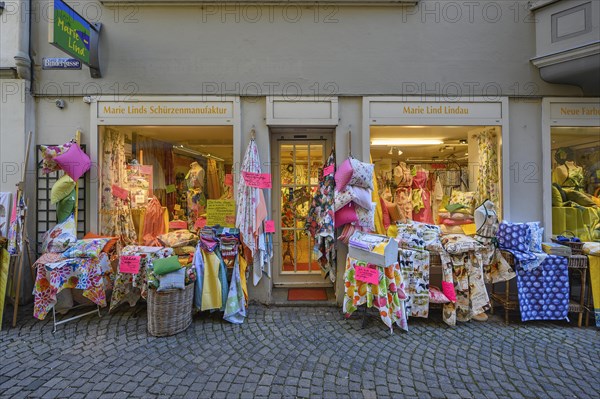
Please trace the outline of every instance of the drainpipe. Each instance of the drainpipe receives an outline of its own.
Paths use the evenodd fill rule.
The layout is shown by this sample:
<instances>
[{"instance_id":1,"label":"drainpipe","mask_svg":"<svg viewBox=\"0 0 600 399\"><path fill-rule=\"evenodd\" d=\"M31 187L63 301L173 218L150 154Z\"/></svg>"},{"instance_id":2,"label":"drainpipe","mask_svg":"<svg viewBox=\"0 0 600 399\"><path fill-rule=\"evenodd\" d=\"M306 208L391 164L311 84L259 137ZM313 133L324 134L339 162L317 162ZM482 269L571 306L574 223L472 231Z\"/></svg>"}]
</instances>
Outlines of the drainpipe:
<instances>
[{"instance_id":1,"label":"drainpipe","mask_svg":"<svg viewBox=\"0 0 600 399\"><path fill-rule=\"evenodd\" d=\"M32 61L30 55L31 20L31 14L32 0L20 0L18 5L19 23L17 41L17 55L14 57L19 78L31 81L32 77Z\"/></svg>"}]
</instances>

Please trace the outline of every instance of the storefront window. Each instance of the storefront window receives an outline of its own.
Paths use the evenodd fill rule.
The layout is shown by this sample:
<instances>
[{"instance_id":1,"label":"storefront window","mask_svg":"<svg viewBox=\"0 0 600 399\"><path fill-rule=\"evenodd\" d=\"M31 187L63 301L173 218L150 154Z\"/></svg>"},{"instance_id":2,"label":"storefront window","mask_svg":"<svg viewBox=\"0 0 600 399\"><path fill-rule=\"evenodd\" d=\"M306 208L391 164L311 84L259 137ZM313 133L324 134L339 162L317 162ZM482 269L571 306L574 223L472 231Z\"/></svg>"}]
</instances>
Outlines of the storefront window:
<instances>
[{"instance_id":1,"label":"storefront window","mask_svg":"<svg viewBox=\"0 0 600 399\"><path fill-rule=\"evenodd\" d=\"M387 209L391 223L411 220L440 225L444 233L474 233L475 227L473 217L475 208L488 199L493 202L500 217L502 212L501 193L501 127L495 126L371 126L371 155L375 168L379 193Z\"/></svg>"},{"instance_id":2,"label":"storefront window","mask_svg":"<svg viewBox=\"0 0 600 399\"><path fill-rule=\"evenodd\" d=\"M230 207L209 202L215 200L230 201L234 199L231 174L233 165L233 130L231 126L101 126L99 139L101 179L100 183L101 201L100 219L102 234L123 236L128 242L149 245L156 244L156 235L179 229L197 231L201 226L218 224L224 227L233 227L235 214L232 209L229 215L225 214Z\"/></svg>"},{"instance_id":3,"label":"storefront window","mask_svg":"<svg viewBox=\"0 0 600 399\"><path fill-rule=\"evenodd\" d=\"M552 235L573 235L584 241L600 241L600 127L552 127L551 132L552 181Z\"/></svg>"}]
</instances>

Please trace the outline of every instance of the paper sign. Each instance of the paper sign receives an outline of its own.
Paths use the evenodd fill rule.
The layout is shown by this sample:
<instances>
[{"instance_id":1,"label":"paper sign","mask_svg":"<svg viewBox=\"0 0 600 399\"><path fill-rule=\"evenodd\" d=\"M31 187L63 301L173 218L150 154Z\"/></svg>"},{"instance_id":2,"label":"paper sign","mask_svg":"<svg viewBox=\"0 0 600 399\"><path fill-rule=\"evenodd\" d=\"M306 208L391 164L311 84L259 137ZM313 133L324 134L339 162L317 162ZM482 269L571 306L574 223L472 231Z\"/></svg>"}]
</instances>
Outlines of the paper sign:
<instances>
[{"instance_id":1,"label":"paper sign","mask_svg":"<svg viewBox=\"0 0 600 399\"><path fill-rule=\"evenodd\" d=\"M216 225L220 225L224 227L234 227L235 221L235 201L231 200L207 200L207 206L206 210L207 218L207 225L212 226Z\"/></svg>"},{"instance_id":2,"label":"paper sign","mask_svg":"<svg viewBox=\"0 0 600 399\"><path fill-rule=\"evenodd\" d=\"M140 204L142 204L146 202L146 196L142 194L140 195L136 195L135 198L135 203Z\"/></svg>"},{"instance_id":3,"label":"paper sign","mask_svg":"<svg viewBox=\"0 0 600 399\"><path fill-rule=\"evenodd\" d=\"M166 192L167 194L172 193L176 191L176 186L173 184L171 184L166 186Z\"/></svg>"},{"instance_id":4,"label":"paper sign","mask_svg":"<svg viewBox=\"0 0 600 399\"><path fill-rule=\"evenodd\" d=\"M262 174L263 173L242 172L242 175L245 181L247 186L251 187L260 188L264 188L268 189L272 188L271 178L271 174L266 173Z\"/></svg>"},{"instance_id":5,"label":"paper sign","mask_svg":"<svg viewBox=\"0 0 600 399\"><path fill-rule=\"evenodd\" d=\"M194 226L195 229L200 229L206 226L207 222L208 221L204 218L198 218L195 223Z\"/></svg>"},{"instance_id":6,"label":"paper sign","mask_svg":"<svg viewBox=\"0 0 600 399\"><path fill-rule=\"evenodd\" d=\"M225 183L223 183L227 186L233 186L233 175L231 174L226 174L225 177Z\"/></svg>"},{"instance_id":7,"label":"paper sign","mask_svg":"<svg viewBox=\"0 0 600 399\"><path fill-rule=\"evenodd\" d=\"M140 266L141 256L121 256L119 264L119 271L122 273L127 273L138 274Z\"/></svg>"},{"instance_id":8,"label":"paper sign","mask_svg":"<svg viewBox=\"0 0 600 399\"><path fill-rule=\"evenodd\" d=\"M124 200L128 200L129 194L128 190L116 185L112 185L111 189L113 196Z\"/></svg>"},{"instance_id":9,"label":"paper sign","mask_svg":"<svg viewBox=\"0 0 600 399\"><path fill-rule=\"evenodd\" d=\"M140 165L140 173L148 175L149 174L153 174L153 170L152 165Z\"/></svg>"},{"instance_id":10,"label":"paper sign","mask_svg":"<svg viewBox=\"0 0 600 399\"><path fill-rule=\"evenodd\" d=\"M379 282L379 270L367 267L366 267L357 266L355 269L355 280L377 285Z\"/></svg>"},{"instance_id":11,"label":"paper sign","mask_svg":"<svg viewBox=\"0 0 600 399\"><path fill-rule=\"evenodd\" d=\"M323 176L327 176L334 173L334 170L335 166L333 163L332 165L326 166L323 170Z\"/></svg>"},{"instance_id":12,"label":"paper sign","mask_svg":"<svg viewBox=\"0 0 600 399\"><path fill-rule=\"evenodd\" d=\"M265 223L265 232L268 233L275 233L275 224L273 220L267 220L263 223Z\"/></svg>"}]
</instances>

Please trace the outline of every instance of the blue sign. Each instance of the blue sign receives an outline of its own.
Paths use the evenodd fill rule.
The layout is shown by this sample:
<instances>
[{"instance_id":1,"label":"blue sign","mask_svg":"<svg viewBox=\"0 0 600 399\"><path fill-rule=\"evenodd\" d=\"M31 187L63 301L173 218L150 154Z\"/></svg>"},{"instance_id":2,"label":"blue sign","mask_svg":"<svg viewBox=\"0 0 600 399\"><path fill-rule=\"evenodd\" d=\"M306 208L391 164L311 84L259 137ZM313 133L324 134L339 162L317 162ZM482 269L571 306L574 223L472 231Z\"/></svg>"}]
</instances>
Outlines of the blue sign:
<instances>
[{"instance_id":1,"label":"blue sign","mask_svg":"<svg viewBox=\"0 0 600 399\"><path fill-rule=\"evenodd\" d=\"M47 70L78 70L82 68L82 64L79 60L72 58L43 58L42 63L42 69Z\"/></svg>"}]
</instances>

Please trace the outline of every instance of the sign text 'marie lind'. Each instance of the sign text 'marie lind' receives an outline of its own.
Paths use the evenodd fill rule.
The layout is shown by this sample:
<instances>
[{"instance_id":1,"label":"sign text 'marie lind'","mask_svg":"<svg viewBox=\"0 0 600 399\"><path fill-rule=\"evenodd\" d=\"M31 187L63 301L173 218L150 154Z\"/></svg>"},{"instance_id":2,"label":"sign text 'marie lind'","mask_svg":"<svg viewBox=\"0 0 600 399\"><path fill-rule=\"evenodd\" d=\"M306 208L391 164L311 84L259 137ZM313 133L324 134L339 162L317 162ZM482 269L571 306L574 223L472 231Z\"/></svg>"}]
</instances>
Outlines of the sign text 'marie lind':
<instances>
[{"instance_id":1,"label":"sign text 'marie lind'","mask_svg":"<svg viewBox=\"0 0 600 399\"><path fill-rule=\"evenodd\" d=\"M176 106L154 105L132 105L122 106L104 105L102 108L103 114L108 115L190 115L225 115L229 112L228 108L215 105L193 106Z\"/></svg>"}]
</instances>

